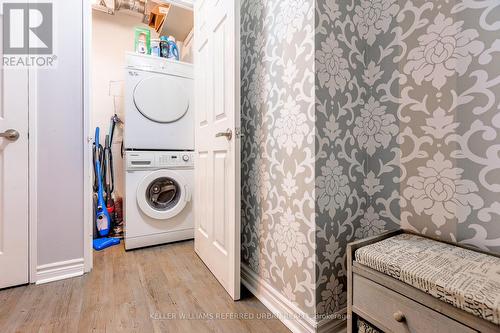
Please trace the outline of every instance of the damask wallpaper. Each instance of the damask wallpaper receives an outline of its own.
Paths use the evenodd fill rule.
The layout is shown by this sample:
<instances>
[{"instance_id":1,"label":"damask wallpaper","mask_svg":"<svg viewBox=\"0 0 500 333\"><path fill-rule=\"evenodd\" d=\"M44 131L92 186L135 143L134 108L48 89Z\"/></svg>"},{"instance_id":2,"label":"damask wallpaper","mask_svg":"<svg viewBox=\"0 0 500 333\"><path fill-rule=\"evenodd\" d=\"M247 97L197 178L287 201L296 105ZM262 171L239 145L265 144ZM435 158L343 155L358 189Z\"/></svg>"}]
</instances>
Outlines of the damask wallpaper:
<instances>
[{"instance_id":1,"label":"damask wallpaper","mask_svg":"<svg viewBox=\"0 0 500 333\"><path fill-rule=\"evenodd\" d=\"M242 261L303 310L317 318L342 310L346 305L346 273L345 250L347 242L401 227L428 235L465 244L500 253L500 2L496 0L445 0L432 2L421 0L242 0L242 127L245 137L242 142Z\"/></svg>"},{"instance_id":2,"label":"damask wallpaper","mask_svg":"<svg viewBox=\"0 0 500 333\"><path fill-rule=\"evenodd\" d=\"M314 181L315 174L314 119L314 0L243 0L242 4L241 27L242 130L245 135L242 142L242 261L307 314L315 315L315 300L314 249L315 235L314 216L315 212Z\"/></svg>"},{"instance_id":3,"label":"damask wallpaper","mask_svg":"<svg viewBox=\"0 0 500 333\"><path fill-rule=\"evenodd\" d=\"M455 0L451 1L355 0L351 1L317 0L316 5L316 150L317 270L317 298L319 313L330 313L345 307L345 243L399 227L447 240L461 243L500 253L500 1Z\"/></svg>"},{"instance_id":4,"label":"damask wallpaper","mask_svg":"<svg viewBox=\"0 0 500 333\"><path fill-rule=\"evenodd\" d=\"M366 152L374 153L379 143L371 132L366 130L372 112L380 109L379 102L368 98L371 88L363 79L364 69L365 45L354 22L354 17L362 23L363 12L358 16L353 16L355 4L348 1L336 1L316 0L315 60L316 84L316 209L317 241L316 254L317 258L316 267L317 274L316 287L317 310L319 315L332 314L346 307L346 244L355 238L385 230L385 225L377 215L377 211L372 206L368 212L366 179L376 179L374 174L367 175ZM383 189L380 184L373 184L373 188ZM398 126L391 128L397 134ZM363 219L365 227L361 227ZM365 24L365 30L370 29Z\"/></svg>"}]
</instances>

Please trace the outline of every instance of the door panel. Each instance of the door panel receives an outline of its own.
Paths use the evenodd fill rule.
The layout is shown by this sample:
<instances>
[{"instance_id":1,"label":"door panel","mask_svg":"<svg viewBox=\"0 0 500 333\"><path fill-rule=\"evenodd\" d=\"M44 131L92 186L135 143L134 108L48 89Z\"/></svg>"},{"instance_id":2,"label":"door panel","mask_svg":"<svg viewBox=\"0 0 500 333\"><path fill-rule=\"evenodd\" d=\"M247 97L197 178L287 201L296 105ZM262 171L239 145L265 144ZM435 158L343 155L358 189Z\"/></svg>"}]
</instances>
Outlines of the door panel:
<instances>
[{"instance_id":1,"label":"door panel","mask_svg":"<svg viewBox=\"0 0 500 333\"><path fill-rule=\"evenodd\" d=\"M195 91L196 101L195 106L196 114L195 139L196 143L195 188L198 200L195 209L195 249L197 253L234 300L239 299L240 295L240 140L238 135L240 123L240 105L239 92L240 88L239 69L239 1L229 0L197 0L195 4Z\"/></svg>"},{"instance_id":2,"label":"door panel","mask_svg":"<svg viewBox=\"0 0 500 333\"><path fill-rule=\"evenodd\" d=\"M227 193L227 186L226 182L228 174L227 176L226 160L227 154L224 150L223 152L215 152L214 177L214 188L215 198L219 198L214 203L214 221L227 221L226 203L228 202ZM223 253L227 256L227 251L226 246L227 242L226 237L228 236L225 228L227 223L214 223L214 242Z\"/></svg>"},{"instance_id":3,"label":"door panel","mask_svg":"<svg viewBox=\"0 0 500 333\"><path fill-rule=\"evenodd\" d=\"M201 151L197 155L197 159L195 169L199 170L195 177L195 190L198 196L197 196L195 208L195 218L198 223L196 227L199 231L202 238L208 239L208 218L196 218L199 216L203 216L207 217L209 214L207 201L203 201L202 198L208 197L208 181L198 181L198 179L209 179L208 174L208 156L207 152Z\"/></svg>"},{"instance_id":4,"label":"door panel","mask_svg":"<svg viewBox=\"0 0 500 333\"><path fill-rule=\"evenodd\" d=\"M18 139L0 137L0 289L28 282L28 70L19 68L3 68L0 63L0 133L4 133L10 129L17 131L19 135ZM0 40L0 55L3 56L2 44ZM0 39L2 35L1 27L3 23L0 19ZM3 15L0 16L3 21Z\"/></svg>"}]
</instances>

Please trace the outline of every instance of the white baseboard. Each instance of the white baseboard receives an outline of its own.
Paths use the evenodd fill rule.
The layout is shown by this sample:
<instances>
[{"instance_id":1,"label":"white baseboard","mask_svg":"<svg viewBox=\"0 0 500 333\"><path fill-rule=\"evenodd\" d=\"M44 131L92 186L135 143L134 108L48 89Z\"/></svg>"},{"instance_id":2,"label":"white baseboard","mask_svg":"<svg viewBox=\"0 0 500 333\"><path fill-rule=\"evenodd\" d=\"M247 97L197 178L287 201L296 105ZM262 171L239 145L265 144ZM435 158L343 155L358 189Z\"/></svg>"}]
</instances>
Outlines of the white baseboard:
<instances>
[{"instance_id":1,"label":"white baseboard","mask_svg":"<svg viewBox=\"0 0 500 333\"><path fill-rule=\"evenodd\" d=\"M36 279L36 284L42 284L56 281L79 276L83 275L84 271L84 259L82 258L70 260L43 265L37 266Z\"/></svg>"},{"instance_id":2,"label":"white baseboard","mask_svg":"<svg viewBox=\"0 0 500 333\"><path fill-rule=\"evenodd\" d=\"M338 319L325 319L318 322L313 318L307 314L286 298L266 281L260 277L250 268L245 264L241 263L241 283L274 314L277 318L281 320L284 325L294 333L312 333L335 332L339 332L345 327L345 321Z\"/></svg>"}]
</instances>

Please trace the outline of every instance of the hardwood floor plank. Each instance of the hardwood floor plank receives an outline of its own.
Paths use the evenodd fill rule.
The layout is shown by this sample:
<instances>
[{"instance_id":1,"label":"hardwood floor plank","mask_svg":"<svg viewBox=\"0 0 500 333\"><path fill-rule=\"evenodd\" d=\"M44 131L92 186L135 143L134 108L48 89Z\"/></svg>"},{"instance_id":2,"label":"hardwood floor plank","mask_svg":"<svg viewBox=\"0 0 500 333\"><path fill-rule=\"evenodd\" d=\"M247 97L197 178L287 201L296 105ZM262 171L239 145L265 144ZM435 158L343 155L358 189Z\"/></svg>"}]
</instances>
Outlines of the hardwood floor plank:
<instances>
[{"instance_id":1,"label":"hardwood floor plank","mask_svg":"<svg viewBox=\"0 0 500 333\"><path fill-rule=\"evenodd\" d=\"M263 320L253 319L220 319L221 315L237 314L249 316L268 315L269 311L254 297L243 289L243 299L237 302L233 301L195 253L193 241L189 241L125 252L122 245L94 253L94 270L85 276L37 286L33 285L9 289L0 291L0 333L89 332L115 332L119 333L138 332L162 332L169 333L186 332L203 333L207 332L222 333L281 333L290 332L278 319Z\"/></svg>"},{"instance_id":2,"label":"hardwood floor plank","mask_svg":"<svg viewBox=\"0 0 500 333\"><path fill-rule=\"evenodd\" d=\"M143 320L150 315L147 309L147 300L141 288L131 287L140 285L140 278L137 273L138 269L137 262L133 253L123 255L123 249L115 246L113 259L114 275L114 282L123 281L120 283L115 283L113 287L113 308L116 309L112 326L114 330L129 332L127 331L150 332L154 330L151 321Z\"/></svg>"},{"instance_id":3,"label":"hardwood floor plank","mask_svg":"<svg viewBox=\"0 0 500 333\"><path fill-rule=\"evenodd\" d=\"M24 287L20 287L16 288L11 288L0 291L0 327L5 326L13 310L17 305L24 292L26 292L28 288Z\"/></svg>"}]
</instances>

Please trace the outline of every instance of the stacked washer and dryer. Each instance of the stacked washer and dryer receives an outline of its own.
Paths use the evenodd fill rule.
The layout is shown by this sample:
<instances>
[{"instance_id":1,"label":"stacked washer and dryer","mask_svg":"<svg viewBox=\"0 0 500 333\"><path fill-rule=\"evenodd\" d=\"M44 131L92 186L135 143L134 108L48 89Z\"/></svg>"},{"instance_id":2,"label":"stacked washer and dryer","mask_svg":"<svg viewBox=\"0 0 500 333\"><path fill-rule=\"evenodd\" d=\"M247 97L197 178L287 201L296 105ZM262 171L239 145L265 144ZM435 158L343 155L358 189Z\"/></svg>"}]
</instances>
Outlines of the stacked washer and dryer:
<instances>
[{"instance_id":1,"label":"stacked washer and dryer","mask_svg":"<svg viewBox=\"0 0 500 333\"><path fill-rule=\"evenodd\" d=\"M124 144L125 154L125 249L131 249L194 238L194 221L192 199L194 187L194 132L193 69L191 64L133 53L127 53Z\"/></svg>"}]
</instances>

